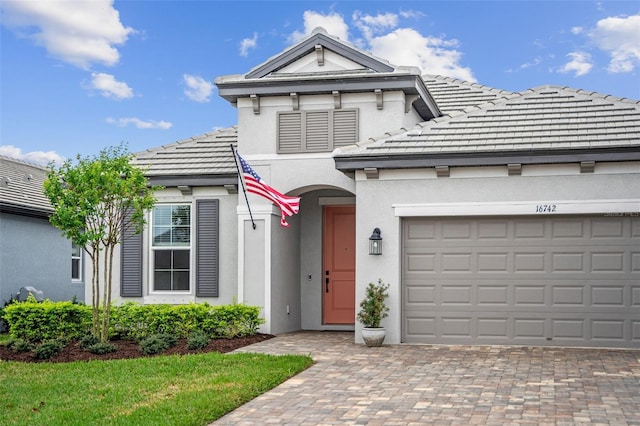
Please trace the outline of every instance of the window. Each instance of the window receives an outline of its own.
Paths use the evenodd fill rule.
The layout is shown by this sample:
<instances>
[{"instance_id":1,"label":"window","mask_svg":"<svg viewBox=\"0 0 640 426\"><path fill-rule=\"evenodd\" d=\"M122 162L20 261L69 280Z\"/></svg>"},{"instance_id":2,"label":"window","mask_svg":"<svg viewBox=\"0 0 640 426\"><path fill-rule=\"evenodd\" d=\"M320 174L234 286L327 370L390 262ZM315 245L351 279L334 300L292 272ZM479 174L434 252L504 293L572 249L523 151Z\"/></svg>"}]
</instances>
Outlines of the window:
<instances>
[{"instance_id":1,"label":"window","mask_svg":"<svg viewBox=\"0 0 640 426\"><path fill-rule=\"evenodd\" d=\"M187 204L180 205L162 205L154 207L152 215L152 259L153 287L154 291L190 291L191 225L191 206Z\"/></svg>"},{"instance_id":2,"label":"window","mask_svg":"<svg viewBox=\"0 0 640 426\"><path fill-rule=\"evenodd\" d=\"M152 210L147 229L148 238L144 239L142 234L136 234L132 228L123 229L123 238L121 250L121 267L120 296L125 298L130 297L144 297L155 292L167 292L174 291L194 293L198 297L219 297L219 199L198 199L192 204L159 204ZM149 259L149 273L144 275L143 268L145 258ZM145 275L148 279L148 288L144 281Z\"/></svg>"},{"instance_id":3,"label":"window","mask_svg":"<svg viewBox=\"0 0 640 426\"><path fill-rule=\"evenodd\" d=\"M82 248L78 245L72 242L71 253L71 275L72 281L82 281Z\"/></svg>"},{"instance_id":4,"label":"window","mask_svg":"<svg viewBox=\"0 0 640 426\"><path fill-rule=\"evenodd\" d=\"M357 128L358 124L357 117L357 109L342 109L340 110L282 112L278 114L278 153L316 152L329 152L338 147L350 145L356 143L358 135Z\"/></svg>"}]
</instances>

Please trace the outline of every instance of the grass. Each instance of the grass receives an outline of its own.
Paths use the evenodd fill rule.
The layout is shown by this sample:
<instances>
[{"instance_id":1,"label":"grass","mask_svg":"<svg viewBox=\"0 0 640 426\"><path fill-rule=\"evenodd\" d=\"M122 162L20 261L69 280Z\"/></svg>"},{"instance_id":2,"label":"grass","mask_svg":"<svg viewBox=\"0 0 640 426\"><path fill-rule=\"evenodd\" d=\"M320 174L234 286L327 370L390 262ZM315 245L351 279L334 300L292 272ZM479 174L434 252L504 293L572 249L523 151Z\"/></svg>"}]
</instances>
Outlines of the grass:
<instances>
[{"instance_id":1,"label":"grass","mask_svg":"<svg viewBox=\"0 0 640 426\"><path fill-rule=\"evenodd\" d=\"M0 361L0 425L206 425L312 365L311 357L292 355L278 356L246 353L232 354L207 353L181 356L164 356L134 359L64 363L23 363Z\"/></svg>"}]
</instances>

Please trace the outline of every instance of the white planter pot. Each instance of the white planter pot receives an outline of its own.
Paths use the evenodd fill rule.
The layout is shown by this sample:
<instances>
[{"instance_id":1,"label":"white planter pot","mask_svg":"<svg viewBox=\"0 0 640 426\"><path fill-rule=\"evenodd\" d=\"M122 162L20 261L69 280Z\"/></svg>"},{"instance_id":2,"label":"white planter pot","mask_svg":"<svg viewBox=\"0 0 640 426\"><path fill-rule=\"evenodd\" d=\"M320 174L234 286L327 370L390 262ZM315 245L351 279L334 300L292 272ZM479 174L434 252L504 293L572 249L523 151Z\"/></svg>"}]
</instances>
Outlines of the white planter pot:
<instances>
[{"instance_id":1,"label":"white planter pot","mask_svg":"<svg viewBox=\"0 0 640 426\"><path fill-rule=\"evenodd\" d=\"M374 328L370 328L366 327L362 329L362 336L365 344L369 347L376 347L381 346L385 338L385 327Z\"/></svg>"}]
</instances>

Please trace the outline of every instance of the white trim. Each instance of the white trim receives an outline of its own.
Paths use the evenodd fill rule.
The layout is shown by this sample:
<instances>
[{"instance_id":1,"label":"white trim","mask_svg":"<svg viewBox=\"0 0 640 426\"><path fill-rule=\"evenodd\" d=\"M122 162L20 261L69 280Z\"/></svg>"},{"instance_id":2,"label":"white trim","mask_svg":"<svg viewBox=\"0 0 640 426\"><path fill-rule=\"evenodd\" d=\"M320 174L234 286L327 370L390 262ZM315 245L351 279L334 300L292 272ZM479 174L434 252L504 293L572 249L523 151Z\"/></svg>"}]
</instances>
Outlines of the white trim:
<instances>
[{"instance_id":1,"label":"white trim","mask_svg":"<svg viewBox=\"0 0 640 426\"><path fill-rule=\"evenodd\" d=\"M181 300L193 301L195 296L195 273L196 267L195 244L195 207L193 199L184 199L181 201L159 202L149 211L148 234L147 232L148 246L144 251L148 252L148 261L146 266L148 270L148 288L145 296L145 303L166 303L154 301L157 300L165 300L168 298L172 300ZM169 206L181 206L186 205L190 206L189 213L190 240L188 246L154 246L153 238L154 230L153 224L155 208ZM155 279L154 269L155 267L154 254L156 250L183 250L189 252L189 290L155 290ZM171 298L175 295L175 299Z\"/></svg>"},{"instance_id":2,"label":"white trim","mask_svg":"<svg viewBox=\"0 0 640 426\"><path fill-rule=\"evenodd\" d=\"M626 215L640 216L640 199L619 199L615 200L553 200L531 201L446 203L398 204L392 204L395 217L450 216L482 216L537 215L543 216L554 215L583 214Z\"/></svg>"}]
</instances>

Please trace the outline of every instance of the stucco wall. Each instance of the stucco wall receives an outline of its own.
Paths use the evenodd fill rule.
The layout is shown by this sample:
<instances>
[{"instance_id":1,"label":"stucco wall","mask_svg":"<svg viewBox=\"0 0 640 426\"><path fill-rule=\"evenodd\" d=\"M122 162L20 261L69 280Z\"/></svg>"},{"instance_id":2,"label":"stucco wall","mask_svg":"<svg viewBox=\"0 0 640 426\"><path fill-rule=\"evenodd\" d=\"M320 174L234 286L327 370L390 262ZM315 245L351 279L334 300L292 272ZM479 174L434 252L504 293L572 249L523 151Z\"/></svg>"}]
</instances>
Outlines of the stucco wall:
<instances>
[{"instance_id":1,"label":"stucco wall","mask_svg":"<svg viewBox=\"0 0 640 426\"><path fill-rule=\"evenodd\" d=\"M400 311L401 301L400 285L401 273L401 217L396 216L393 206L399 204L420 204L480 202L498 202L511 203L521 201L558 202L564 200L593 200L640 199L640 167L636 164L617 164L611 163L596 167L595 173L580 174L578 165L534 166L523 167L522 176L507 176L506 167L453 169L449 178L437 178L433 170L380 171L379 180L367 180L362 173L358 172L356 205L357 281L356 304L364 297L364 289L368 282L375 282L380 278L391 284L388 303L391 309L389 317L383 322L387 329L387 343L399 343L401 323ZM367 240L375 226L381 228L383 240L383 256L368 256ZM361 338L356 332L356 338L359 342Z\"/></svg>"},{"instance_id":2,"label":"stucco wall","mask_svg":"<svg viewBox=\"0 0 640 426\"><path fill-rule=\"evenodd\" d=\"M71 242L62 236L60 231L52 226L47 219L42 219L3 213L0 216L0 303L10 299L11 295L15 295L22 286L32 286L44 292L44 297L56 301L71 300L74 296L80 301L84 301L84 286L82 282L72 283L71 276Z\"/></svg>"}]
</instances>

